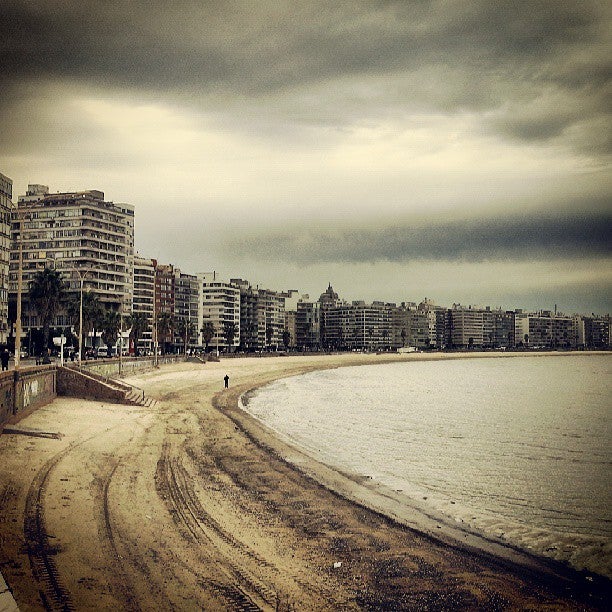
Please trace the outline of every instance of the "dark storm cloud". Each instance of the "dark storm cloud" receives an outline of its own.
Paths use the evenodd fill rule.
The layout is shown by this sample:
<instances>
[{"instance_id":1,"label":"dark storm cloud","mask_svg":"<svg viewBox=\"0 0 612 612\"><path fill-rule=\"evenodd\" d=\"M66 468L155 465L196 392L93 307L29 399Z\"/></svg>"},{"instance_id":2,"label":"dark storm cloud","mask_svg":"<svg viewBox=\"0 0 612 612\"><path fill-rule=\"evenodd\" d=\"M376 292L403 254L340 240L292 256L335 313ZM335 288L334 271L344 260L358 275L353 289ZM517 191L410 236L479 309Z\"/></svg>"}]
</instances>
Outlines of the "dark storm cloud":
<instances>
[{"instance_id":1,"label":"dark storm cloud","mask_svg":"<svg viewBox=\"0 0 612 612\"><path fill-rule=\"evenodd\" d=\"M588 258L612 255L612 214L596 213L592 214L538 215L451 222L438 224L402 223L380 228L354 228L312 229L301 226L289 231L285 230L262 232L256 235L236 236L226 244L227 253L269 261L284 261L307 265L330 262L352 263L403 262L414 260L467 261L471 262L567 258Z\"/></svg>"},{"instance_id":2,"label":"dark storm cloud","mask_svg":"<svg viewBox=\"0 0 612 612\"><path fill-rule=\"evenodd\" d=\"M348 78L365 82L388 74L392 83L375 82L376 100L363 99L356 107L334 97L333 85L323 96L323 103L356 115L372 113L373 107L408 108L415 104L450 113L463 109L500 109L490 123L506 134L521 139L546 139L560 135L566 128L591 117L606 117L607 109L605 90L610 81L609 42L609 11L605 2L594 0L581 2L532 0L452 2L446 1L316 2L135 2L63 1L30 3L17 0L1 4L0 15L4 28L0 54L5 83L49 79L83 82L96 87L128 87L181 96L186 102L209 96L241 95L255 100L274 95L276 109L282 111L282 98L305 87L320 86ZM522 106L541 96L547 86L559 91L555 108L525 117L521 115ZM313 120L322 110L315 104Z\"/></svg>"}]
</instances>

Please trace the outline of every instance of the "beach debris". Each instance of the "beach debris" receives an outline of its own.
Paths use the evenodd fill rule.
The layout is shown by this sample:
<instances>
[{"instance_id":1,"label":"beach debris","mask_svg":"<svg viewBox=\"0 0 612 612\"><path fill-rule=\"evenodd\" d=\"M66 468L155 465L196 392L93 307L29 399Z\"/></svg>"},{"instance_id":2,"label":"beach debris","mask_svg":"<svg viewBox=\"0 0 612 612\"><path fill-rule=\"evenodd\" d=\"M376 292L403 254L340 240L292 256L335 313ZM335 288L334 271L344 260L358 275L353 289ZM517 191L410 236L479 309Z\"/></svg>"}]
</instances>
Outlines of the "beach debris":
<instances>
[{"instance_id":1,"label":"beach debris","mask_svg":"<svg viewBox=\"0 0 612 612\"><path fill-rule=\"evenodd\" d=\"M342 566L342 562L338 561L333 563L333 568L336 569L340 568Z\"/></svg>"}]
</instances>

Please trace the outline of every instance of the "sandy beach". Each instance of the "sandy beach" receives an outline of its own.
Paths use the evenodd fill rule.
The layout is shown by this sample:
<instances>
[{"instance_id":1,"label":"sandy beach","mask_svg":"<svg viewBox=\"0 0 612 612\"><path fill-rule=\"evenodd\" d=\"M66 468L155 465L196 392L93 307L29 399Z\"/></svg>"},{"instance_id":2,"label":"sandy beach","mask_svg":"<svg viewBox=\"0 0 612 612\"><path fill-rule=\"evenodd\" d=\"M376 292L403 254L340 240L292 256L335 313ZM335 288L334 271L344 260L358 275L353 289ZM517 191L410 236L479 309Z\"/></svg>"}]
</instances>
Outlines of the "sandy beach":
<instances>
[{"instance_id":1,"label":"sandy beach","mask_svg":"<svg viewBox=\"0 0 612 612\"><path fill-rule=\"evenodd\" d=\"M431 521L356 478L329 470L282 442L237 407L242 393L278 378L322 368L363 363L382 363L398 356L356 355L228 359L203 365L188 363L167 366L128 379L158 401L148 408L60 398L18 423L22 433L0 435L0 568L21 610L59 609L94 610L277 610L423 609L550 610L605 609L609 583L477 538L456 533ZM230 389L223 390L223 375L230 376ZM423 355L409 355L404 359L422 359Z\"/></svg>"}]
</instances>

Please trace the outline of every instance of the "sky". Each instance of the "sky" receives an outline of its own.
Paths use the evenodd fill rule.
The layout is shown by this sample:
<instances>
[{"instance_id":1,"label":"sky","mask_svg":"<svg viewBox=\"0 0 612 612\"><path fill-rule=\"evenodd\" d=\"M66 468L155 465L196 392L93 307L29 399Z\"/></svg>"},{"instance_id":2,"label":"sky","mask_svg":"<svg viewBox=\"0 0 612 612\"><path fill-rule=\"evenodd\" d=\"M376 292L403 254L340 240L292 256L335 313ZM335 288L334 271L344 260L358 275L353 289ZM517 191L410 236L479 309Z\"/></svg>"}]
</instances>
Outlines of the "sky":
<instances>
[{"instance_id":1,"label":"sky","mask_svg":"<svg viewBox=\"0 0 612 612\"><path fill-rule=\"evenodd\" d=\"M216 270L223 278L244 278L259 286L278 290L295 289L316 298L330 284L346 300L421 301L425 296L446 307L454 303L603 314L612 311L611 121L612 5L604 0L454 0L348 1L114 0L0 0L3 35L0 41L0 172L13 179L14 200L32 183L47 184L52 192L100 189L107 199L136 206L136 247L141 255L176 265L188 274Z\"/></svg>"}]
</instances>

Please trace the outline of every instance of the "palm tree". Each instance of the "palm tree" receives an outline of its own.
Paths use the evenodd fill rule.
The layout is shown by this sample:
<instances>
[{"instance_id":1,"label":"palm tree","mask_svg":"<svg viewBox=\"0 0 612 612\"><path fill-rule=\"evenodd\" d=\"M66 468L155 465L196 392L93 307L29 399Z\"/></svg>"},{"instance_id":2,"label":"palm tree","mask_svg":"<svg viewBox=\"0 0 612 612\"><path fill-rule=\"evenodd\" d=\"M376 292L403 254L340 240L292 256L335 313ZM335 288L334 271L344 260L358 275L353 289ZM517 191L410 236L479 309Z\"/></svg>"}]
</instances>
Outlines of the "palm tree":
<instances>
[{"instance_id":1,"label":"palm tree","mask_svg":"<svg viewBox=\"0 0 612 612\"><path fill-rule=\"evenodd\" d=\"M201 328L203 342L207 351L210 342L216 333L216 329L214 325L211 321L206 321L203 325L202 330Z\"/></svg>"},{"instance_id":2,"label":"palm tree","mask_svg":"<svg viewBox=\"0 0 612 612\"><path fill-rule=\"evenodd\" d=\"M228 346L228 352L230 352L233 345L236 333L236 324L232 321L227 321L223 323L224 329L223 334Z\"/></svg>"},{"instance_id":3,"label":"palm tree","mask_svg":"<svg viewBox=\"0 0 612 612\"><path fill-rule=\"evenodd\" d=\"M271 344L274 333L274 328L273 326L270 322L266 327L265 333L267 346L268 345L269 347Z\"/></svg>"},{"instance_id":4,"label":"palm tree","mask_svg":"<svg viewBox=\"0 0 612 612\"><path fill-rule=\"evenodd\" d=\"M138 342L142 334L148 331L149 327L149 323L148 316L143 312L135 312L127 317L127 326L131 328L130 336L133 340L134 351L138 351Z\"/></svg>"},{"instance_id":5,"label":"palm tree","mask_svg":"<svg viewBox=\"0 0 612 612\"><path fill-rule=\"evenodd\" d=\"M96 294L90 291L84 291L82 296L83 300L83 329L81 333L81 337L87 337L91 332L95 332L96 328L99 328L105 311ZM67 305L67 313L73 325L78 327L80 319L80 295L73 295ZM78 338L79 351L81 351L82 338Z\"/></svg>"},{"instance_id":6,"label":"palm tree","mask_svg":"<svg viewBox=\"0 0 612 612\"><path fill-rule=\"evenodd\" d=\"M286 350L288 350L291 340L291 333L286 328L283 332L282 338L285 349Z\"/></svg>"},{"instance_id":7,"label":"palm tree","mask_svg":"<svg viewBox=\"0 0 612 612\"><path fill-rule=\"evenodd\" d=\"M60 309L65 290L64 283L59 272L46 267L45 269L36 273L33 279L30 283L29 292L29 297L30 301L34 307L41 322L43 331L43 350L45 353L49 343L49 334L51 322Z\"/></svg>"},{"instance_id":8,"label":"palm tree","mask_svg":"<svg viewBox=\"0 0 612 612\"><path fill-rule=\"evenodd\" d=\"M173 330L175 326L175 322L174 317L171 313L165 312L160 312L157 317L157 328L158 334L162 339L162 354L166 354L166 349L167 339Z\"/></svg>"},{"instance_id":9,"label":"palm tree","mask_svg":"<svg viewBox=\"0 0 612 612\"><path fill-rule=\"evenodd\" d=\"M192 322L185 318L180 318L176 323L176 329L177 333L183 342L184 344L184 353L187 354L187 348L189 340L193 334L195 330L195 326Z\"/></svg>"},{"instance_id":10,"label":"palm tree","mask_svg":"<svg viewBox=\"0 0 612 612\"><path fill-rule=\"evenodd\" d=\"M120 329L121 323L121 315L116 311L108 308L104 313L101 320L101 329L102 331L101 336L102 340L109 350L116 344Z\"/></svg>"}]
</instances>

